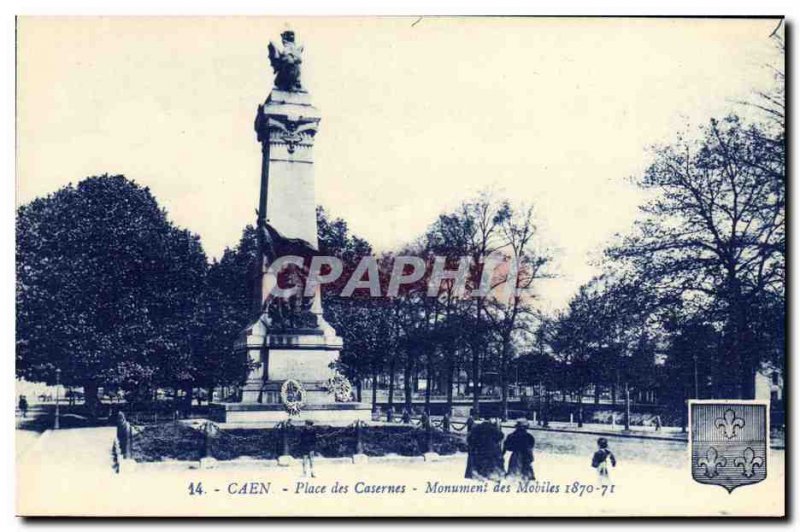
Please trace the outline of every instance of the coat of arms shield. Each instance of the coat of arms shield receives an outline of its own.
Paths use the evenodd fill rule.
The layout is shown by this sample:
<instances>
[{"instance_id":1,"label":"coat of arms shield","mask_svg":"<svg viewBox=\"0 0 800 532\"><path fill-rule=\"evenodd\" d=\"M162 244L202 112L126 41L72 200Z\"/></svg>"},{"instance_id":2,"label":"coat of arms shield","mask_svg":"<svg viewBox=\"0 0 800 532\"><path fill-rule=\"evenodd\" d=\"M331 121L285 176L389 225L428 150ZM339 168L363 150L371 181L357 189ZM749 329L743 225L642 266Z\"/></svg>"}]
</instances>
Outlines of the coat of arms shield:
<instances>
[{"instance_id":1,"label":"coat of arms shield","mask_svg":"<svg viewBox=\"0 0 800 532\"><path fill-rule=\"evenodd\" d=\"M690 401L690 429L691 469L693 479L699 483L719 485L731 492L738 487L763 481L767 475L768 425L768 407L766 403L754 401Z\"/></svg>"}]
</instances>

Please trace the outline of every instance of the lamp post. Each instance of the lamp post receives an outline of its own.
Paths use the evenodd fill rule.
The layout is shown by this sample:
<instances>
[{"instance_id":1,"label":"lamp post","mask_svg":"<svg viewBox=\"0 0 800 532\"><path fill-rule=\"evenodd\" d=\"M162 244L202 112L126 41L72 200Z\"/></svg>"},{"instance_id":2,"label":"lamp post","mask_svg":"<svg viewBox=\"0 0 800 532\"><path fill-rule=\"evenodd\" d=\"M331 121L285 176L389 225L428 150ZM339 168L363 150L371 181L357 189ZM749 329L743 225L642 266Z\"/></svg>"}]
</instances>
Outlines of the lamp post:
<instances>
[{"instance_id":1,"label":"lamp post","mask_svg":"<svg viewBox=\"0 0 800 532\"><path fill-rule=\"evenodd\" d=\"M60 427L60 421L59 416L60 418L59 403L59 393L60 381L61 369L57 367L56 372L56 388L55 407L55 411L54 430L58 430Z\"/></svg>"}]
</instances>

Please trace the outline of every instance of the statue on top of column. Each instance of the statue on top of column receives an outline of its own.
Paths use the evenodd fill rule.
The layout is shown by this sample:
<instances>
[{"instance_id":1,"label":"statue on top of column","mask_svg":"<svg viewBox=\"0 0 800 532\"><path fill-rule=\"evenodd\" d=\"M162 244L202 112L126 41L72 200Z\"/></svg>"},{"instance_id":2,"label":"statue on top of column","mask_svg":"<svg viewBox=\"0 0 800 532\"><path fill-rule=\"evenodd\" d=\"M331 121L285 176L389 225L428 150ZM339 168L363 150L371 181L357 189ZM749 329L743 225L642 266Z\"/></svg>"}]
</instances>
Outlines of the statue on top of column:
<instances>
[{"instance_id":1,"label":"statue on top of column","mask_svg":"<svg viewBox=\"0 0 800 532\"><path fill-rule=\"evenodd\" d=\"M274 86L280 90L291 91L298 91L302 90L302 84L300 79L303 47L295 42L295 33L291 30L286 30L281 35L281 39L282 43L280 48L271 41L268 46L270 63L276 76L275 77Z\"/></svg>"}]
</instances>

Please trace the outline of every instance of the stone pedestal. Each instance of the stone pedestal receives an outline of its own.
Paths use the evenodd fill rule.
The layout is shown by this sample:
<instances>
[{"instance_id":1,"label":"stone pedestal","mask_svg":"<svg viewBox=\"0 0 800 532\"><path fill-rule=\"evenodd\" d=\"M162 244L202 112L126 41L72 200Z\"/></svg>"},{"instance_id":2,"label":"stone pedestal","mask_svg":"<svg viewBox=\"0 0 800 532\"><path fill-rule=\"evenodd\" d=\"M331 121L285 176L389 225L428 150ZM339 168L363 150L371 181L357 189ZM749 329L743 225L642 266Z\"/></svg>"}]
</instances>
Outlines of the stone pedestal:
<instances>
[{"instance_id":1,"label":"stone pedestal","mask_svg":"<svg viewBox=\"0 0 800 532\"><path fill-rule=\"evenodd\" d=\"M333 329L324 322L320 328L299 330L290 333L272 333L268 331L264 319L259 318L242 332L235 350L239 356L247 356L259 366L250 373L243 389L241 402L211 405L211 418L218 422L242 425L270 425L289 419L280 396L281 387L286 380L293 379L301 383L305 391L304 406L299 414L290 417L295 422L312 421L319 424L343 425L358 420L368 421L371 416L370 406L359 402L337 402L326 387L327 380L334 375L333 364L338 358L342 342Z\"/></svg>"},{"instance_id":2,"label":"stone pedestal","mask_svg":"<svg viewBox=\"0 0 800 532\"><path fill-rule=\"evenodd\" d=\"M316 329L299 329L289 333L285 332L277 333L269 332L266 323L266 316L261 316L242 332L235 346L236 353L249 358L258 367L250 373L243 389L242 403L280 404L280 387L287 379L294 379L301 382L306 391L305 403L310 404L323 404L331 401L324 386L325 382L334 375L333 365L338 358L342 343L342 339L336 335L334 330L318 316L318 321L323 321L322 326Z\"/></svg>"}]
</instances>

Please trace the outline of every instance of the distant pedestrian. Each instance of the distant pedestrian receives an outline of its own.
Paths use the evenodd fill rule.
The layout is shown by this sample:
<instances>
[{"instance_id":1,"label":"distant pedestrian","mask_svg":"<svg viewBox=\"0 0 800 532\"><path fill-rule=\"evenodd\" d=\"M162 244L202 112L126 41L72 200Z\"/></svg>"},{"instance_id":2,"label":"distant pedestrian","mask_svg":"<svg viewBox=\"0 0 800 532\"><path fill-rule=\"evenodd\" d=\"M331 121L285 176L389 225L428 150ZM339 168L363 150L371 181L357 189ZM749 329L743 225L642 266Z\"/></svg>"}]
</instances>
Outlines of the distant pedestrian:
<instances>
[{"instance_id":1,"label":"distant pedestrian","mask_svg":"<svg viewBox=\"0 0 800 532\"><path fill-rule=\"evenodd\" d=\"M528 482L535 479L534 471L532 466L534 459L533 453L535 445L535 438L528 432L529 422L525 419L519 419L516 424L515 429L506 439L503 446L503 453L512 452L509 461L507 476L527 483Z\"/></svg>"},{"instance_id":2,"label":"distant pedestrian","mask_svg":"<svg viewBox=\"0 0 800 532\"><path fill-rule=\"evenodd\" d=\"M597 441L598 450L594 454L592 458L592 467L596 469L598 474L600 485L609 484L609 475L608 464L610 461L612 467L616 467L616 459L614 455L608 447L608 442L606 438L601 437Z\"/></svg>"},{"instance_id":3,"label":"distant pedestrian","mask_svg":"<svg viewBox=\"0 0 800 532\"><path fill-rule=\"evenodd\" d=\"M317 437L315 429L313 427L313 421L307 420L304 427L301 431L299 445L302 458L303 476L315 477L313 469L313 458L316 451Z\"/></svg>"},{"instance_id":4,"label":"distant pedestrian","mask_svg":"<svg viewBox=\"0 0 800 532\"><path fill-rule=\"evenodd\" d=\"M29 405L25 395L20 395L19 398L18 406L22 416L22 418L26 418Z\"/></svg>"},{"instance_id":5,"label":"distant pedestrian","mask_svg":"<svg viewBox=\"0 0 800 532\"><path fill-rule=\"evenodd\" d=\"M427 411L423 412L420 418L420 426L425 429L429 428L431 424L431 421L429 415Z\"/></svg>"},{"instance_id":6,"label":"distant pedestrian","mask_svg":"<svg viewBox=\"0 0 800 532\"><path fill-rule=\"evenodd\" d=\"M660 431L662 427L662 423L661 420L660 415L656 415L654 419L655 431Z\"/></svg>"},{"instance_id":7,"label":"distant pedestrian","mask_svg":"<svg viewBox=\"0 0 800 532\"><path fill-rule=\"evenodd\" d=\"M467 419L465 424L468 432L471 432L476 422L474 409L470 409L468 418Z\"/></svg>"}]
</instances>

